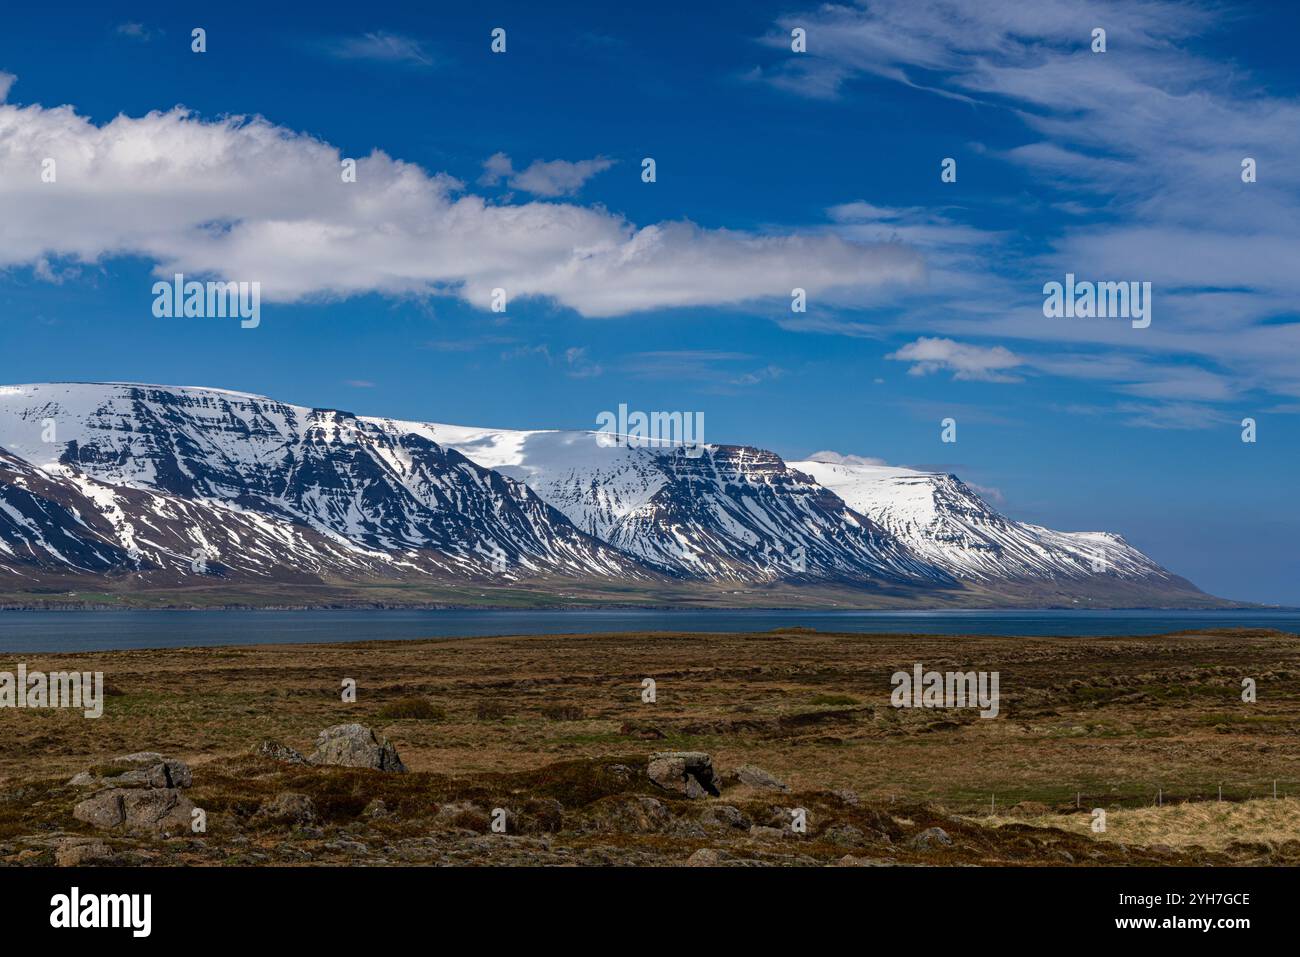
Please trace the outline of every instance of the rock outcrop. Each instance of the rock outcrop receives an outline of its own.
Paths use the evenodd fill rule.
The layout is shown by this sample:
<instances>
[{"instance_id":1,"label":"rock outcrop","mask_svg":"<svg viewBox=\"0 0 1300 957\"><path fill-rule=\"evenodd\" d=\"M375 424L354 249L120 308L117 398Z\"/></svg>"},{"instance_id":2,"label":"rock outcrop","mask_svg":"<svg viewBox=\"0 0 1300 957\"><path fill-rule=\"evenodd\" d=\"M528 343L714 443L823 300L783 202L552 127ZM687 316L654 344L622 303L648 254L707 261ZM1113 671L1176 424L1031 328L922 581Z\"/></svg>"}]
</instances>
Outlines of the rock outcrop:
<instances>
[{"instance_id":1,"label":"rock outcrop","mask_svg":"<svg viewBox=\"0 0 1300 957\"><path fill-rule=\"evenodd\" d=\"M648 764L647 773L651 781L660 788L694 799L707 795L719 796L720 782L713 768L711 756L703 752L661 752L651 756Z\"/></svg>"},{"instance_id":2,"label":"rock outcrop","mask_svg":"<svg viewBox=\"0 0 1300 957\"><path fill-rule=\"evenodd\" d=\"M326 728L318 734L315 750L306 758L311 764L369 768L383 771L404 773L406 769L393 745L385 738L377 737L371 729L356 723L349 723Z\"/></svg>"},{"instance_id":3,"label":"rock outcrop","mask_svg":"<svg viewBox=\"0 0 1300 957\"><path fill-rule=\"evenodd\" d=\"M756 789L779 791L784 792L789 791L788 785L776 778L768 772L753 765L747 764L736 768L734 775L740 783Z\"/></svg>"},{"instance_id":4,"label":"rock outcrop","mask_svg":"<svg viewBox=\"0 0 1300 957\"><path fill-rule=\"evenodd\" d=\"M112 759L108 764L79 773L70 780L69 784L82 787L104 787L187 788L193 783L191 769L183 762L165 757L158 752L138 752Z\"/></svg>"},{"instance_id":5,"label":"rock outcrop","mask_svg":"<svg viewBox=\"0 0 1300 957\"><path fill-rule=\"evenodd\" d=\"M112 788L98 792L74 806L73 817L102 829L120 829L129 833L168 837L190 832L195 805L176 788L149 788Z\"/></svg>"}]
</instances>

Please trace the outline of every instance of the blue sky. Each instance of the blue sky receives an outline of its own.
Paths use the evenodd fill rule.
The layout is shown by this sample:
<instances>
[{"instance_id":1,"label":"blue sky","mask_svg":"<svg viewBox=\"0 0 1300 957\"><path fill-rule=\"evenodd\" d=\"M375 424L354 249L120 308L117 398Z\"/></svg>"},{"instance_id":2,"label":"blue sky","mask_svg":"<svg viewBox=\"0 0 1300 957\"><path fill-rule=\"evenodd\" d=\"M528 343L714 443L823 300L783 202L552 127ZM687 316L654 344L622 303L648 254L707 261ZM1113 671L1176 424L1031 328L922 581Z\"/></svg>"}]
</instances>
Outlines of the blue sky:
<instances>
[{"instance_id":1,"label":"blue sky","mask_svg":"<svg viewBox=\"0 0 1300 957\"><path fill-rule=\"evenodd\" d=\"M959 473L1012 516L1068 530L1112 530L1209 591L1235 598L1300 604L1300 424L1300 168L1300 77L1290 48L1300 17L1289 5L897 2L834 6L757 2L690 5L499 4L467 14L426 5L314 4L309 15L264 4L134 5L128 15L72 5L60 13L8 10L0 48L0 309L8 326L0 380L133 380L233 388L352 411L475 425L589 428L606 408L704 411L708 441L759 444L794 460L824 449ZM262 282L262 323L153 317L151 284L172 274ZM1044 318L1042 285L1069 272L1083 279L1152 282L1153 322ZM808 289L808 312L791 313L789 289ZM494 287L510 295L504 316L486 308ZM357 183L340 182L342 157L358 159ZM958 420L958 442L940 443L942 418ZM1244 416L1258 421L1257 443L1239 440ZM192 28L207 30L207 53L191 53ZM492 28L506 29L506 53L489 51ZM40 182L44 157L57 159L57 182ZM943 158L957 160L957 182L940 182ZM808 53L790 51L793 28L806 30ZM1257 160L1257 182L1241 182L1242 158ZM1091 52L1093 28L1107 29L1106 53ZM656 159L657 182L640 180L645 156Z\"/></svg>"}]
</instances>

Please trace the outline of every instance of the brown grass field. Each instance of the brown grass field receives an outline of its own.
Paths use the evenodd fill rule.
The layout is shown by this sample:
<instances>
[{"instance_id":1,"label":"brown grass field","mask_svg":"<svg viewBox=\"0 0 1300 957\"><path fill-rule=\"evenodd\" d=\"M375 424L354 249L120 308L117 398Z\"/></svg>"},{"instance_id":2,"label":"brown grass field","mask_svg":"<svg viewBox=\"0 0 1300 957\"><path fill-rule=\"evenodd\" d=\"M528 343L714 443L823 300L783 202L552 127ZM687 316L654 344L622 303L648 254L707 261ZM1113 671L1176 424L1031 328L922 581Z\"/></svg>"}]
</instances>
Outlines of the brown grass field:
<instances>
[{"instance_id":1,"label":"brown grass field","mask_svg":"<svg viewBox=\"0 0 1300 957\"><path fill-rule=\"evenodd\" d=\"M100 720L65 710L0 710L0 860L6 863L231 864L685 864L830 864L1134 865L1201 864L1295 865L1300 857L1300 635L1234 630L1120 638L1024 638L833 634L792 629L758 634L606 634L126 651L0 658L0 669L102 671L111 692ZM71 815L87 792L67 779L114 756L148 750L183 760L194 770L187 796L208 814L207 832L167 838L97 829ZM974 710L898 709L890 706L890 674L920 661L927 670L1000 672L1001 714L984 720ZM392 741L410 773L283 764L249 752L267 738L308 753L322 727L357 721ZM659 789L645 774L648 756L658 751L704 751L723 778L722 795L691 800ZM310 809L290 821L269 813L266 807L284 791L307 796ZM730 772L754 764L789 785L785 792L748 786ZM493 833L489 817L498 806L506 811L506 833ZM1242 678L1256 680L1258 701L1242 702ZM340 701L344 678L357 681L356 703ZM1090 830L1094 807L1107 810L1105 833ZM657 682L657 702L642 703L642 680ZM806 810L806 832L789 827L795 808ZM938 826L952 843L918 837Z\"/></svg>"}]
</instances>

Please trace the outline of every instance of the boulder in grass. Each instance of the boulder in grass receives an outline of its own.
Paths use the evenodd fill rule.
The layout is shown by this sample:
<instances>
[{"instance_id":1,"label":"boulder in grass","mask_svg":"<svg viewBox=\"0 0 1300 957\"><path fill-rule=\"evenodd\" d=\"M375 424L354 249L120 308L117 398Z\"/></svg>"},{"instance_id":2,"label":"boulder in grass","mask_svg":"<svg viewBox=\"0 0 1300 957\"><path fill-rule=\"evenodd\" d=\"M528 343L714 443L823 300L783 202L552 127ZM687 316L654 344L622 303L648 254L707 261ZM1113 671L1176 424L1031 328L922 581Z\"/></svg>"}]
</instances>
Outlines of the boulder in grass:
<instances>
[{"instance_id":1,"label":"boulder in grass","mask_svg":"<svg viewBox=\"0 0 1300 957\"><path fill-rule=\"evenodd\" d=\"M125 827L128 832L153 834L165 837L191 833L195 805L175 788L152 788L128 791L123 796Z\"/></svg>"},{"instance_id":2,"label":"boulder in grass","mask_svg":"<svg viewBox=\"0 0 1300 957\"><path fill-rule=\"evenodd\" d=\"M80 773L68 782L74 786L126 788L184 788L192 785L192 774L188 765L181 761L166 757L156 752L138 752L112 759L109 763Z\"/></svg>"},{"instance_id":3,"label":"boulder in grass","mask_svg":"<svg viewBox=\"0 0 1300 957\"><path fill-rule=\"evenodd\" d=\"M195 805L175 788L112 788L98 793L76 805L73 812L75 818L102 829L120 829L130 833L166 837L190 832Z\"/></svg>"},{"instance_id":4,"label":"boulder in grass","mask_svg":"<svg viewBox=\"0 0 1300 957\"><path fill-rule=\"evenodd\" d=\"M785 792L789 790L789 786L766 771L753 765L746 764L737 768L734 773L736 778L740 783L759 790L769 790Z\"/></svg>"},{"instance_id":5,"label":"boulder in grass","mask_svg":"<svg viewBox=\"0 0 1300 957\"><path fill-rule=\"evenodd\" d=\"M662 752L651 755L647 769L649 779L660 788L694 799L707 795L718 796L720 783L713 768L710 755L703 752Z\"/></svg>"},{"instance_id":6,"label":"boulder in grass","mask_svg":"<svg viewBox=\"0 0 1300 957\"><path fill-rule=\"evenodd\" d=\"M103 829L116 828L124 822L124 812L122 800L123 789L108 789L100 792L76 804L73 810L73 815L76 819Z\"/></svg>"},{"instance_id":7,"label":"boulder in grass","mask_svg":"<svg viewBox=\"0 0 1300 957\"><path fill-rule=\"evenodd\" d=\"M394 746L385 738L377 737L371 729L356 723L349 723L326 728L318 734L315 750L307 757L310 764L369 768L391 772L406 772L405 768Z\"/></svg>"}]
</instances>

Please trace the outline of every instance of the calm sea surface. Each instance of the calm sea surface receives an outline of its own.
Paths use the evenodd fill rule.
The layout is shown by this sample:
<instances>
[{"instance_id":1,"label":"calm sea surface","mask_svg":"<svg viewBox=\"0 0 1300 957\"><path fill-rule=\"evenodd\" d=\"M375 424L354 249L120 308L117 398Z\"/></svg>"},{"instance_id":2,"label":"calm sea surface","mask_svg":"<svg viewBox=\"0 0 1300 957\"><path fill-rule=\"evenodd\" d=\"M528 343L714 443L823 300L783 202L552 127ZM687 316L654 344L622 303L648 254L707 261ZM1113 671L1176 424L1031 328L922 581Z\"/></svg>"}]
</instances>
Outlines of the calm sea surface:
<instances>
[{"instance_id":1,"label":"calm sea surface","mask_svg":"<svg viewBox=\"0 0 1300 957\"><path fill-rule=\"evenodd\" d=\"M756 632L791 626L860 633L903 632L966 634L1094 636L1158 633L1186 629L1224 627L1262 627L1300 633L1300 611L1227 611L1199 612L1113 611L945 611L940 612L712 610L653 611L639 610L530 611L452 610L322 610L318 611L70 611L20 612L0 611L0 652L60 652L168 647L371 640L398 640L431 637L629 631Z\"/></svg>"}]
</instances>

